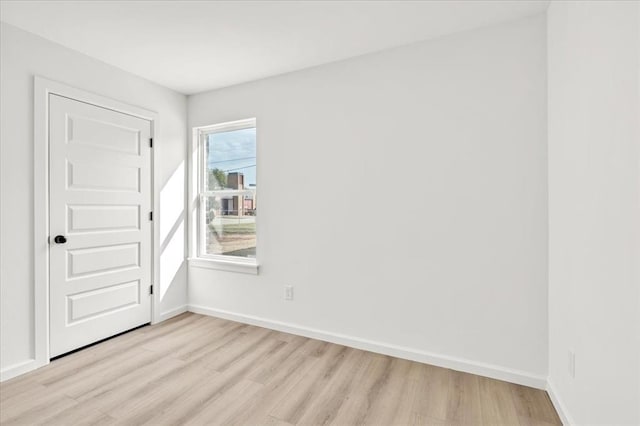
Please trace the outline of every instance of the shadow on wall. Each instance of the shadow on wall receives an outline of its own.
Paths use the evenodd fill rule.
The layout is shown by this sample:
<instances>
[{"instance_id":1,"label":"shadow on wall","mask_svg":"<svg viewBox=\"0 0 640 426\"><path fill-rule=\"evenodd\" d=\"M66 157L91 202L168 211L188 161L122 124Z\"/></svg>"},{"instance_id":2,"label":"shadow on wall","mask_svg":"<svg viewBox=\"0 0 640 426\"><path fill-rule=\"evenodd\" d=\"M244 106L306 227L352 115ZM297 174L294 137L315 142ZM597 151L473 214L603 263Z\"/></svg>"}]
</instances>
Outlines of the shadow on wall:
<instances>
[{"instance_id":1,"label":"shadow on wall","mask_svg":"<svg viewBox=\"0 0 640 426\"><path fill-rule=\"evenodd\" d=\"M184 162L181 162L161 190L160 195L160 279L159 285L161 302L173 284L176 277L180 271L185 259L185 227L184 196L184 181L185 175Z\"/></svg>"}]
</instances>

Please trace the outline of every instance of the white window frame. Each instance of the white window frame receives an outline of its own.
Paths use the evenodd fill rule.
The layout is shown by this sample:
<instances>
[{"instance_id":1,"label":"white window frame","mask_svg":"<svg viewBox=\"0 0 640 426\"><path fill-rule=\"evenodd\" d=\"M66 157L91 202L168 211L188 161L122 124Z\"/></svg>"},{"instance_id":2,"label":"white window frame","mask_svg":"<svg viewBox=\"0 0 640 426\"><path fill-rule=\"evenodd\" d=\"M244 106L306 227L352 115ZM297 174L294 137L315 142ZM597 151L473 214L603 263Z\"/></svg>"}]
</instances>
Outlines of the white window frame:
<instances>
[{"instance_id":1,"label":"white window frame","mask_svg":"<svg viewBox=\"0 0 640 426\"><path fill-rule=\"evenodd\" d=\"M197 222L195 240L196 257L189 260L190 264L197 267L211 269L219 269L234 272L252 273L257 274L258 268L257 253L255 258L247 258L236 256L212 254L206 253L206 230L205 197L210 195L223 193L231 196L246 195L256 195L256 189L206 191L206 172L207 168L204 145L208 136L212 134L252 128L256 128L256 118L247 119L194 128L194 137L197 141L197 165L195 177L196 183L197 211L196 216ZM256 215L256 231L258 225Z\"/></svg>"}]
</instances>

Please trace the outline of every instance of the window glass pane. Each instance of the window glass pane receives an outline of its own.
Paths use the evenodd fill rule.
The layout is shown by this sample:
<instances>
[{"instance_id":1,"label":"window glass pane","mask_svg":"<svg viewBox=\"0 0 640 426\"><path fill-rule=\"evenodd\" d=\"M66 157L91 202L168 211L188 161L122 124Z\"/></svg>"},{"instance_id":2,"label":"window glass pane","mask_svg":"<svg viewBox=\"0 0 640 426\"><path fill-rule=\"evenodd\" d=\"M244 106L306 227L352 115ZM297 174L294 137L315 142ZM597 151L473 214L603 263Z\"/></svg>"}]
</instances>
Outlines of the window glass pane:
<instances>
[{"instance_id":1,"label":"window glass pane","mask_svg":"<svg viewBox=\"0 0 640 426\"><path fill-rule=\"evenodd\" d=\"M205 141L206 174L205 185L207 191L216 191L216 195L205 197L205 217L206 229L205 254L236 256L255 259L256 253L256 135L255 128L208 134Z\"/></svg>"},{"instance_id":2,"label":"window glass pane","mask_svg":"<svg viewBox=\"0 0 640 426\"><path fill-rule=\"evenodd\" d=\"M243 184L243 188L255 188L256 182L256 128L251 128L232 131L209 134L205 144L206 154L207 178L205 183L208 191L227 188L238 189L238 185Z\"/></svg>"}]
</instances>

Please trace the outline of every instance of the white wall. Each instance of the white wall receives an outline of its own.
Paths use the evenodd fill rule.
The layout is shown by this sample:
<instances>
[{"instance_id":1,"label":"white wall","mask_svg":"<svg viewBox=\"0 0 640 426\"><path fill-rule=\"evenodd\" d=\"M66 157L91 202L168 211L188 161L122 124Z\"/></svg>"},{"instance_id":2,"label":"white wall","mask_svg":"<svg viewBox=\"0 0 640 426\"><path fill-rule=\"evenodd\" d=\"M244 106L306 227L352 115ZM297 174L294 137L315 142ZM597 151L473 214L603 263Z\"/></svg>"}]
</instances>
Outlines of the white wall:
<instances>
[{"instance_id":1,"label":"white wall","mask_svg":"<svg viewBox=\"0 0 640 426\"><path fill-rule=\"evenodd\" d=\"M402 347L417 358L543 387L547 371L547 292L546 29L543 15L224 89L188 97L189 126L200 126L256 116L258 125L258 183L260 204L258 218L258 256L261 267L258 276L189 267L189 303L203 312L238 314L375 342L384 347ZM283 285L294 285L295 301L283 301Z\"/></svg>"},{"instance_id":2,"label":"white wall","mask_svg":"<svg viewBox=\"0 0 640 426\"><path fill-rule=\"evenodd\" d=\"M553 2L548 10L549 144L549 362L551 393L563 406L568 421L578 424L640 424L640 172L639 57L639 2ZM575 351L575 379L568 374L568 351Z\"/></svg>"},{"instance_id":3,"label":"white wall","mask_svg":"<svg viewBox=\"0 0 640 426\"><path fill-rule=\"evenodd\" d=\"M33 199L33 76L38 75L82 89L155 111L159 114L156 148L159 156L161 201L162 268L162 282L157 283L163 296L161 311L166 312L185 305L187 297L186 282L186 268L183 263L185 243L184 212L184 162L186 150L186 97L88 57L6 24L1 23L0 88L1 93L0 110L1 167L0 200L2 205L0 255L0 325L0 367L4 376L14 366L25 362L34 357L34 318Z\"/></svg>"}]
</instances>

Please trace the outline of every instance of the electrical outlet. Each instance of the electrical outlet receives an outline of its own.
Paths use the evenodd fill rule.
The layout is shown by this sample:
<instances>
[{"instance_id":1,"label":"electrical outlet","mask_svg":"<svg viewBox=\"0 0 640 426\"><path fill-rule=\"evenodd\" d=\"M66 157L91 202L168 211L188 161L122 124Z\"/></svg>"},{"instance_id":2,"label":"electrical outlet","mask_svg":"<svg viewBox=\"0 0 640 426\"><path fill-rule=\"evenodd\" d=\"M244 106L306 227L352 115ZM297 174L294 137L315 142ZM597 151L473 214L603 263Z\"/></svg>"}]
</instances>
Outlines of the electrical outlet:
<instances>
[{"instance_id":1,"label":"electrical outlet","mask_svg":"<svg viewBox=\"0 0 640 426\"><path fill-rule=\"evenodd\" d=\"M289 285L284 287L285 292L284 295L285 300L289 301L293 300L293 286L292 286Z\"/></svg>"},{"instance_id":2,"label":"electrical outlet","mask_svg":"<svg viewBox=\"0 0 640 426\"><path fill-rule=\"evenodd\" d=\"M570 350L568 353L568 370L570 377L575 378L575 352L574 352Z\"/></svg>"}]
</instances>

